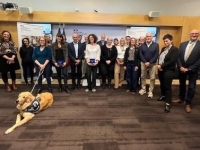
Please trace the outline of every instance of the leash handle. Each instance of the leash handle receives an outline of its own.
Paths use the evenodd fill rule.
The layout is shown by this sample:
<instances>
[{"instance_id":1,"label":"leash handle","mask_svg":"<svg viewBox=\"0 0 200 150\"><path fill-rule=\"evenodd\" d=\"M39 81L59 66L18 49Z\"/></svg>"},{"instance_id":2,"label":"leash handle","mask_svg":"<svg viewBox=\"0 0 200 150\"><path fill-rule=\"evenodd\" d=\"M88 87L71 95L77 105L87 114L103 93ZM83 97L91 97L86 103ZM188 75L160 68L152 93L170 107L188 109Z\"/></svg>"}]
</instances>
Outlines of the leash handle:
<instances>
[{"instance_id":1,"label":"leash handle","mask_svg":"<svg viewBox=\"0 0 200 150\"><path fill-rule=\"evenodd\" d=\"M40 70L38 76L34 85L31 91L31 94L33 92L35 87L38 82L39 77L43 74L44 70Z\"/></svg>"}]
</instances>

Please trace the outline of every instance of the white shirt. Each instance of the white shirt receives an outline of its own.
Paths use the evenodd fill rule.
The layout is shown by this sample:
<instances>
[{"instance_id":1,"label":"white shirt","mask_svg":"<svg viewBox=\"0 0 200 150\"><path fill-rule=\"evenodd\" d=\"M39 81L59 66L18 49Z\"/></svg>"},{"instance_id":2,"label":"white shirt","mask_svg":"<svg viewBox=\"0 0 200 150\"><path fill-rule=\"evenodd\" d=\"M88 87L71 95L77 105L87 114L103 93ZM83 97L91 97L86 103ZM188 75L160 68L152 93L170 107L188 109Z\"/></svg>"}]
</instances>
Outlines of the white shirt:
<instances>
[{"instance_id":1,"label":"white shirt","mask_svg":"<svg viewBox=\"0 0 200 150\"><path fill-rule=\"evenodd\" d=\"M78 42L76 43L73 42L75 51L76 57L77 59L78 57Z\"/></svg>"},{"instance_id":2,"label":"white shirt","mask_svg":"<svg viewBox=\"0 0 200 150\"><path fill-rule=\"evenodd\" d=\"M117 54L117 58L124 58L125 50L126 50L126 46L122 47L120 46L116 46L118 55Z\"/></svg>"},{"instance_id":3,"label":"white shirt","mask_svg":"<svg viewBox=\"0 0 200 150\"><path fill-rule=\"evenodd\" d=\"M172 45L170 45L169 48L165 48L163 52L161 53L159 57L159 61L158 64L161 65L164 63L164 60Z\"/></svg>"},{"instance_id":4,"label":"white shirt","mask_svg":"<svg viewBox=\"0 0 200 150\"><path fill-rule=\"evenodd\" d=\"M151 43L148 43L146 42L148 49L152 43L152 40Z\"/></svg>"},{"instance_id":5,"label":"white shirt","mask_svg":"<svg viewBox=\"0 0 200 150\"><path fill-rule=\"evenodd\" d=\"M186 60L187 55L190 47L192 43L193 45L193 49L195 46L197 41L191 42L193 41L190 41L187 46L185 52L184 59Z\"/></svg>"},{"instance_id":6,"label":"white shirt","mask_svg":"<svg viewBox=\"0 0 200 150\"><path fill-rule=\"evenodd\" d=\"M95 59L95 61L100 61L101 49L99 45L98 44L90 45L92 44L88 44L86 45L86 49L85 58L88 59Z\"/></svg>"}]
</instances>

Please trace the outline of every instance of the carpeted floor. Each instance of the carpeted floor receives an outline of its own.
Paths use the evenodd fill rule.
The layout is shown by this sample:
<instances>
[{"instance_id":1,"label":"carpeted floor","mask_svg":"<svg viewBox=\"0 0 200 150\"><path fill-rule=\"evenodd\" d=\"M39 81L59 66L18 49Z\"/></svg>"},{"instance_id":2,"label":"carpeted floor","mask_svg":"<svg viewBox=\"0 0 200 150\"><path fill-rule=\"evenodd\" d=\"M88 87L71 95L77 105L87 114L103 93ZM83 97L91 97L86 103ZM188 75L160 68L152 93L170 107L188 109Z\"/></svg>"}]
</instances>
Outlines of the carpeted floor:
<instances>
[{"instance_id":1,"label":"carpeted floor","mask_svg":"<svg viewBox=\"0 0 200 150\"><path fill-rule=\"evenodd\" d=\"M200 94L197 92L194 101L194 106L191 114L185 113L183 104L180 105L176 104L172 105L171 111L168 115L164 113L164 102L157 102L156 100L159 95L159 88L157 85L155 89L155 94L153 99L148 99L147 96L132 95L131 93L126 93L124 87L118 90L110 89L102 90L99 86L96 93L85 93L83 88L80 90L75 90L71 95L63 92L61 93L56 91L57 85L54 85L54 99L55 101L52 107L37 115L28 123L16 129L15 131L8 135L4 135L5 130L7 129L15 123L15 119L18 112L15 106L15 101L20 91L30 91L31 87L27 87L24 85L19 85L19 89L17 91L9 92L5 92L4 86L0 84L0 93L1 97L0 102L0 150L148 150L200 150ZM178 94L178 86L173 86L173 94L175 98ZM197 90L200 88L198 85Z\"/></svg>"}]
</instances>

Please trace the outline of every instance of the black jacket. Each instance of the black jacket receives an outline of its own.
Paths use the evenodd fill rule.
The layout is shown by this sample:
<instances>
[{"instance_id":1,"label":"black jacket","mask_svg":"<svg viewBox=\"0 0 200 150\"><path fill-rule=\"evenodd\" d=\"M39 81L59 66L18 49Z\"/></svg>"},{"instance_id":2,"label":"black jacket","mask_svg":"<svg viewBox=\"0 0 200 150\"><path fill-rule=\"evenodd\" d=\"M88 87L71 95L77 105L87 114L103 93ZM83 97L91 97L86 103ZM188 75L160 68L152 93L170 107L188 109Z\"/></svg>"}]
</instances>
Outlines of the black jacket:
<instances>
[{"instance_id":1,"label":"black jacket","mask_svg":"<svg viewBox=\"0 0 200 150\"><path fill-rule=\"evenodd\" d=\"M96 43L100 45L100 48L108 43L106 42L108 41L104 41L104 45L103 46L101 41L99 41Z\"/></svg>"},{"instance_id":2,"label":"black jacket","mask_svg":"<svg viewBox=\"0 0 200 150\"><path fill-rule=\"evenodd\" d=\"M139 55L139 50L137 46L135 49L134 58L134 60L135 66L139 67L140 66L140 62L141 62L139 58L140 58ZM124 56L124 66L126 66L128 61L129 53L129 51L130 47L126 48L126 50Z\"/></svg>"},{"instance_id":3,"label":"black jacket","mask_svg":"<svg viewBox=\"0 0 200 150\"><path fill-rule=\"evenodd\" d=\"M76 55L76 53L74 47L74 43L72 42L68 44L68 51L71 65L75 65ZM84 51L81 43L79 41L78 43L78 59L81 60L83 59L84 55Z\"/></svg>"},{"instance_id":4,"label":"black jacket","mask_svg":"<svg viewBox=\"0 0 200 150\"><path fill-rule=\"evenodd\" d=\"M111 50L107 50L109 49L105 46L107 45L103 45L101 48L101 53L100 62L106 64L106 61L109 60L112 62L110 64L114 65L117 57L117 50L115 46L113 46L112 45Z\"/></svg>"},{"instance_id":5,"label":"black jacket","mask_svg":"<svg viewBox=\"0 0 200 150\"><path fill-rule=\"evenodd\" d=\"M188 68L189 70L194 72L198 71L198 70L200 66L200 41L198 40L195 46L186 62L185 63L184 57L187 45L188 45L189 41L184 42L180 44L179 51L178 62L178 66L179 68L182 67Z\"/></svg>"},{"instance_id":6,"label":"black jacket","mask_svg":"<svg viewBox=\"0 0 200 150\"><path fill-rule=\"evenodd\" d=\"M173 46L171 46L171 47L166 55L164 59L164 62L161 66L162 69L165 70L174 70L176 66L178 54L179 51L177 47ZM163 47L158 58L158 61L160 56L164 51L165 47Z\"/></svg>"}]
</instances>

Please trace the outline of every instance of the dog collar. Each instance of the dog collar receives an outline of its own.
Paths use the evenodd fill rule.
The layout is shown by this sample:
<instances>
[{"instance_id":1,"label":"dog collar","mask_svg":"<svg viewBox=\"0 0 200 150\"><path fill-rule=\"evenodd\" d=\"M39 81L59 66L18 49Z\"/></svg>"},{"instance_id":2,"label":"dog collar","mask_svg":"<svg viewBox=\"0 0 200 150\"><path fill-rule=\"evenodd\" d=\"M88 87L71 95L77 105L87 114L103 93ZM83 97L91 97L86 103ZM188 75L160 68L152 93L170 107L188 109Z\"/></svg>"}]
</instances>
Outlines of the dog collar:
<instances>
[{"instance_id":1,"label":"dog collar","mask_svg":"<svg viewBox=\"0 0 200 150\"><path fill-rule=\"evenodd\" d=\"M37 113L39 111L40 107L40 103L39 99L36 98L25 110L22 111L26 112Z\"/></svg>"}]
</instances>

